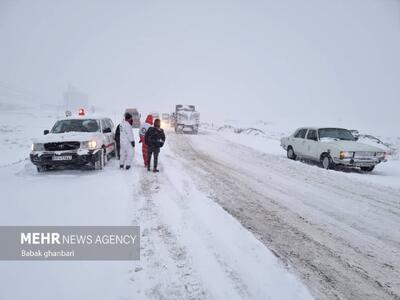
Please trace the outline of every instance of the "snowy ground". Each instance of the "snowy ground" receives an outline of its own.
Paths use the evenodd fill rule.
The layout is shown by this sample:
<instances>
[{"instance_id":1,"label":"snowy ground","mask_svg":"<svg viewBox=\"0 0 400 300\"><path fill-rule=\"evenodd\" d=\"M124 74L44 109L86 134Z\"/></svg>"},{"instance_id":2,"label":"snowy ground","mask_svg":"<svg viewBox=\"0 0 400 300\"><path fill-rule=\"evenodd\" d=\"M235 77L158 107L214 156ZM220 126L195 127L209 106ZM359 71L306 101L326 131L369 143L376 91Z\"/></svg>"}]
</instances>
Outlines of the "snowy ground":
<instances>
[{"instance_id":1,"label":"snowy ground","mask_svg":"<svg viewBox=\"0 0 400 300\"><path fill-rule=\"evenodd\" d=\"M0 150L7 155L2 156L0 166L0 177L2 196L0 204L0 225L141 225L141 260L134 262L0 262L0 299L97 299L312 299L309 291L287 266L235 218L220 206L191 176L192 170L187 168L181 152L174 151L173 144L180 144L175 134L168 134L168 142L161 155L161 174L149 173L143 168L138 148L133 171L120 171L115 160L110 161L104 170L99 172L74 170L56 171L39 174L27 158L32 138L41 135L44 129L49 129L53 121L54 112L31 107L2 105L0 113Z\"/></svg>"}]
</instances>

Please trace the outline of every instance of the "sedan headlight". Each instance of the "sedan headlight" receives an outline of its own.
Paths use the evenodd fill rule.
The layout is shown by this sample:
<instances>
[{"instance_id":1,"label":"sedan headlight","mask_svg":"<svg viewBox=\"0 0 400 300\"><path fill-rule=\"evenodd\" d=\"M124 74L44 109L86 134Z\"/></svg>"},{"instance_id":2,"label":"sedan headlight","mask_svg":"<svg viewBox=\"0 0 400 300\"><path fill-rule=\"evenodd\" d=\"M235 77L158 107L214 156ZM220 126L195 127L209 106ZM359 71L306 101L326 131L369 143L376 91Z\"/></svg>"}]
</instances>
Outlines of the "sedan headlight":
<instances>
[{"instance_id":1,"label":"sedan headlight","mask_svg":"<svg viewBox=\"0 0 400 300\"><path fill-rule=\"evenodd\" d=\"M44 148L44 144L42 143L33 143L31 147L31 150L34 151L42 151L46 150Z\"/></svg>"},{"instance_id":2,"label":"sedan headlight","mask_svg":"<svg viewBox=\"0 0 400 300\"><path fill-rule=\"evenodd\" d=\"M340 151L340 159L351 158L353 158L354 154L354 152L344 151Z\"/></svg>"},{"instance_id":3,"label":"sedan headlight","mask_svg":"<svg viewBox=\"0 0 400 300\"><path fill-rule=\"evenodd\" d=\"M386 153L384 152L376 152L376 157L384 159L386 155Z\"/></svg>"},{"instance_id":4,"label":"sedan headlight","mask_svg":"<svg viewBox=\"0 0 400 300\"><path fill-rule=\"evenodd\" d=\"M87 141L81 142L81 148L86 149L96 149L97 143L95 140L89 140L91 141Z\"/></svg>"}]
</instances>

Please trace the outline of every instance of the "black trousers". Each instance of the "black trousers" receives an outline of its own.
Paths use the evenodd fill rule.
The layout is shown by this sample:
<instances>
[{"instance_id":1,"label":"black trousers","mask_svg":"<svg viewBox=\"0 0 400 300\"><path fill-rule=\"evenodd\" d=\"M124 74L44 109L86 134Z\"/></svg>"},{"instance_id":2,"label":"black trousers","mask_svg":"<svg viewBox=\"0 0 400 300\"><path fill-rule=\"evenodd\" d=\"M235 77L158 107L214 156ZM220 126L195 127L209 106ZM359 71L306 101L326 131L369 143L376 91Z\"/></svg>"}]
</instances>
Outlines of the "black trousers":
<instances>
[{"instance_id":1,"label":"black trousers","mask_svg":"<svg viewBox=\"0 0 400 300\"><path fill-rule=\"evenodd\" d=\"M116 152L117 155L118 160L120 157L120 142L118 141L116 141L116 151L117 153Z\"/></svg>"},{"instance_id":2,"label":"black trousers","mask_svg":"<svg viewBox=\"0 0 400 300\"><path fill-rule=\"evenodd\" d=\"M158 157L160 150L160 148L156 147L148 147L147 164L148 169L150 169L150 165L152 156L154 153L154 160L153 169L157 169L158 161Z\"/></svg>"}]
</instances>

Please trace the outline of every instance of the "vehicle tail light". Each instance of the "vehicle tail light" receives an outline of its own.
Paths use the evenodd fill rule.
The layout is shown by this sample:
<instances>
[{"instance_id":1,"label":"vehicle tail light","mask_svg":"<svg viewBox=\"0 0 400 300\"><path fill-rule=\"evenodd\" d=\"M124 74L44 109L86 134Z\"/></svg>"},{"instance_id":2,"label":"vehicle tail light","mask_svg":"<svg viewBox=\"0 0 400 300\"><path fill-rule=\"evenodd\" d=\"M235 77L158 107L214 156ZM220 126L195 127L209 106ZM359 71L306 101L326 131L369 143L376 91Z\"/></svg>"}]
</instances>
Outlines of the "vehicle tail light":
<instances>
[{"instance_id":1,"label":"vehicle tail light","mask_svg":"<svg viewBox=\"0 0 400 300\"><path fill-rule=\"evenodd\" d=\"M78 114L80 116L84 116L85 114L85 112L83 108L80 108Z\"/></svg>"}]
</instances>

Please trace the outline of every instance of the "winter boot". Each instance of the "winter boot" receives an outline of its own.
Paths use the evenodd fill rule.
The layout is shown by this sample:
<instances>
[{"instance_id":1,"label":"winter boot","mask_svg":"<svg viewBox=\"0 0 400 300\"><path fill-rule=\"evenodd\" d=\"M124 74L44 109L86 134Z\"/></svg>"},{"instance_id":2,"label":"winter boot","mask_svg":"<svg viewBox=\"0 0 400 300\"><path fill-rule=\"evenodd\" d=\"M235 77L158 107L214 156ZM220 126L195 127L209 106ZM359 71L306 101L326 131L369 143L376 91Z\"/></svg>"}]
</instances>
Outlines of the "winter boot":
<instances>
[{"instance_id":1,"label":"winter boot","mask_svg":"<svg viewBox=\"0 0 400 300\"><path fill-rule=\"evenodd\" d=\"M120 169L123 169L124 167L124 165L120 165Z\"/></svg>"},{"instance_id":2,"label":"winter boot","mask_svg":"<svg viewBox=\"0 0 400 300\"><path fill-rule=\"evenodd\" d=\"M129 165L128 164L125 168L127 169L125 170L128 170L132 167Z\"/></svg>"}]
</instances>

